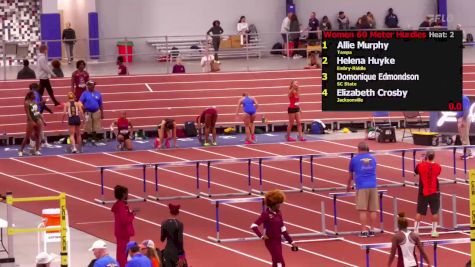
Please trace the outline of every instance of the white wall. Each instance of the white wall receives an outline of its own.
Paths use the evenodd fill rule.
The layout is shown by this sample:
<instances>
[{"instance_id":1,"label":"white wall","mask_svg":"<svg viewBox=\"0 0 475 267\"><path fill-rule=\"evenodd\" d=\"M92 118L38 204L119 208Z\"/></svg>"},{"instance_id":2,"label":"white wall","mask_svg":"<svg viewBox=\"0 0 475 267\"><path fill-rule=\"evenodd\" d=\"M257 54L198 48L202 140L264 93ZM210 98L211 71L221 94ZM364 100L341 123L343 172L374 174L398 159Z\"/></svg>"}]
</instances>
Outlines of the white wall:
<instances>
[{"instance_id":1,"label":"white wall","mask_svg":"<svg viewBox=\"0 0 475 267\"><path fill-rule=\"evenodd\" d=\"M58 0L42 0L41 9L42 9L42 13L46 14L51 13L58 13Z\"/></svg>"},{"instance_id":2,"label":"white wall","mask_svg":"<svg viewBox=\"0 0 475 267\"><path fill-rule=\"evenodd\" d=\"M475 0L448 0L448 18L449 26L453 28L458 24L461 24L466 31L475 34L475 16L472 14L475 10Z\"/></svg>"},{"instance_id":3,"label":"white wall","mask_svg":"<svg viewBox=\"0 0 475 267\"><path fill-rule=\"evenodd\" d=\"M280 32L280 24L285 12L285 0L279 0L161 0L100 0L96 2L99 14L100 38L119 37L155 36L162 35L204 35L211 26L213 20L217 19L221 21L225 34L235 34L237 21L241 15L245 15L249 23L255 24L259 32ZM101 41L101 54L113 54L116 50L114 41ZM281 39L279 34L261 36L263 40L270 48L274 42ZM154 52L144 43L146 39L134 41L136 50Z\"/></svg>"},{"instance_id":4,"label":"white wall","mask_svg":"<svg viewBox=\"0 0 475 267\"><path fill-rule=\"evenodd\" d=\"M76 31L76 38L79 39L75 46L74 55L76 59L85 59L88 55L88 41L86 40L88 37L88 13L96 11L96 0L58 0L58 9L61 10L63 15L62 20L63 25L62 25L61 29L64 29L67 22L69 22L72 24L72 28ZM63 57L66 57L66 53L63 46Z\"/></svg>"},{"instance_id":5,"label":"white wall","mask_svg":"<svg viewBox=\"0 0 475 267\"><path fill-rule=\"evenodd\" d=\"M315 11L319 20L326 14L332 23L333 29L337 29L338 25L336 19L338 12L343 11L347 14L350 20L350 25L354 26L358 18L370 11L372 12L375 17L377 28L385 27L384 20L388 10L391 6L399 19L399 26L405 28L409 26L413 28L417 28L426 15L437 13L437 5L436 0L400 0L396 1L382 0L358 0L354 1L342 0L311 0L293 0L296 5L297 14L302 24L306 25L311 11ZM455 2L460 0L447 0L450 2ZM474 0L463 0L468 1L475 2Z\"/></svg>"}]
</instances>

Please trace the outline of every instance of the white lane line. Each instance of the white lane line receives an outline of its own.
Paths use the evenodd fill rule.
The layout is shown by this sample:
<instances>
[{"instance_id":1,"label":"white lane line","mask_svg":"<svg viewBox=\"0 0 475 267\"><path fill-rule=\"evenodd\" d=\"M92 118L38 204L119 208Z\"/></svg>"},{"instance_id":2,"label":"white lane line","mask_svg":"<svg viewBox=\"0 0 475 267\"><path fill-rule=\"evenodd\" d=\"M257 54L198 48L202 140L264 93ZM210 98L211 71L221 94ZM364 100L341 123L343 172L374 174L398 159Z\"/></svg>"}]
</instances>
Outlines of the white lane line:
<instances>
[{"instance_id":1,"label":"white lane line","mask_svg":"<svg viewBox=\"0 0 475 267\"><path fill-rule=\"evenodd\" d=\"M148 83L145 83L145 85L148 89L150 92L154 92Z\"/></svg>"}]
</instances>

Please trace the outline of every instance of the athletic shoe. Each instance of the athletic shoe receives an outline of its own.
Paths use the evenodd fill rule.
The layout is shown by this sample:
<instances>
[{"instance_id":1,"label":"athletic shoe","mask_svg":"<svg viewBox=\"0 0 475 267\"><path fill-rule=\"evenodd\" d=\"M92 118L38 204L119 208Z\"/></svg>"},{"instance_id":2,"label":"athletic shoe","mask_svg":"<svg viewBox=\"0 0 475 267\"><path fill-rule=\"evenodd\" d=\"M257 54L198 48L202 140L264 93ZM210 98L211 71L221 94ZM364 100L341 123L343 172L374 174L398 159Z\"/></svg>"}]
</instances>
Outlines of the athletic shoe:
<instances>
[{"instance_id":1,"label":"athletic shoe","mask_svg":"<svg viewBox=\"0 0 475 267\"><path fill-rule=\"evenodd\" d=\"M361 231L363 232L360 232L359 237L365 238L369 237L369 233L365 231Z\"/></svg>"},{"instance_id":2,"label":"athletic shoe","mask_svg":"<svg viewBox=\"0 0 475 267\"><path fill-rule=\"evenodd\" d=\"M208 142L204 142L204 144L203 144L205 147L210 146L210 143Z\"/></svg>"},{"instance_id":3,"label":"athletic shoe","mask_svg":"<svg viewBox=\"0 0 475 267\"><path fill-rule=\"evenodd\" d=\"M460 159L464 160L462 159L469 159L473 157L473 155L472 154L468 154L466 155L462 155L461 154Z\"/></svg>"},{"instance_id":4,"label":"athletic shoe","mask_svg":"<svg viewBox=\"0 0 475 267\"><path fill-rule=\"evenodd\" d=\"M431 237L434 238L438 238L440 234L436 231L432 231L431 233Z\"/></svg>"},{"instance_id":5,"label":"athletic shoe","mask_svg":"<svg viewBox=\"0 0 475 267\"><path fill-rule=\"evenodd\" d=\"M165 146L166 148L170 148L170 143L168 138L165 143Z\"/></svg>"},{"instance_id":6,"label":"athletic shoe","mask_svg":"<svg viewBox=\"0 0 475 267\"><path fill-rule=\"evenodd\" d=\"M78 153L78 151L74 148L73 150L72 148L72 153Z\"/></svg>"},{"instance_id":7,"label":"athletic shoe","mask_svg":"<svg viewBox=\"0 0 475 267\"><path fill-rule=\"evenodd\" d=\"M251 139L252 141L256 141L255 134L253 134L252 136L251 134Z\"/></svg>"},{"instance_id":8,"label":"athletic shoe","mask_svg":"<svg viewBox=\"0 0 475 267\"><path fill-rule=\"evenodd\" d=\"M248 140L247 141L246 139L245 144L250 145L250 144L254 144L254 143Z\"/></svg>"},{"instance_id":9,"label":"athletic shoe","mask_svg":"<svg viewBox=\"0 0 475 267\"><path fill-rule=\"evenodd\" d=\"M287 136L287 138L286 138L288 142L294 142L297 140L291 137L292 136Z\"/></svg>"},{"instance_id":10,"label":"athletic shoe","mask_svg":"<svg viewBox=\"0 0 475 267\"><path fill-rule=\"evenodd\" d=\"M300 138L299 136L299 141L306 141L306 140L302 135Z\"/></svg>"},{"instance_id":11,"label":"athletic shoe","mask_svg":"<svg viewBox=\"0 0 475 267\"><path fill-rule=\"evenodd\" d=\"M370 237L374 237L375 236L375 232L373 230L369 230L368 235Z\"/></svg>"},{"instance_id":12,"label":"athletic shoe","mask_svg":"<svg viewBox=\"0 0 475 267\"><path fill-rule=\"evenodd\" d=\"M35 151L34 154L36 156L41 156L42 155L40 151Z\"/></svg>"},{"instance_id":13,"label":"athletic shoe","mask_svg":"<svg viewBox=\"0 0 475 267\"><path fill-rule=\"evenodd\" d=\"M23 151L19 151L18 154L19 157L23 157Z\"/></svg>"},{"instance_id":14,"label":"athletic shoe","mask_svg":"<svg viewBox=\"0 0 475 267\"><path fill-rule=\"evenodd\" d=\"M213 141L212 144L213 146L217 146L217 142L215 141Z\"/></svg>"}]
</instances>

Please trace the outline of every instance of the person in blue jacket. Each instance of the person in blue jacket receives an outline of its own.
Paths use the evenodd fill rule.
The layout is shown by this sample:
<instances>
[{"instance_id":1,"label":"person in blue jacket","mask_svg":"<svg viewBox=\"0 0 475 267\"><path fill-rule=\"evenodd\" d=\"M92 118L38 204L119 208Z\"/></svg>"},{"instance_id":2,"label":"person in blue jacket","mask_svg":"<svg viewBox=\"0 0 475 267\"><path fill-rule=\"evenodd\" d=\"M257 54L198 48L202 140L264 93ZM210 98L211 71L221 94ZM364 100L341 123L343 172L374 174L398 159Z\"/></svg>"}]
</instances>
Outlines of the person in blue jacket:
<instances>
[{"instance_id":1,"label":"person in blue jacket","mask_svg":"<svg viewBox=\"0 0 475 267\"><path fill-rule=\"evenodd\" d=\"M457 120L458 134L459 132L461 142L463 146L469 146L470 144L470 133L471 117L469 113L470 107L470 100L467 96L463 95L463 100L462 107L463 105L463 110L458 112L456 116ZM465 153L461 157L462 160L465 157L469 158L473 156L472 155L471 149L467 148Z\"/></svg>"}]
</instances>

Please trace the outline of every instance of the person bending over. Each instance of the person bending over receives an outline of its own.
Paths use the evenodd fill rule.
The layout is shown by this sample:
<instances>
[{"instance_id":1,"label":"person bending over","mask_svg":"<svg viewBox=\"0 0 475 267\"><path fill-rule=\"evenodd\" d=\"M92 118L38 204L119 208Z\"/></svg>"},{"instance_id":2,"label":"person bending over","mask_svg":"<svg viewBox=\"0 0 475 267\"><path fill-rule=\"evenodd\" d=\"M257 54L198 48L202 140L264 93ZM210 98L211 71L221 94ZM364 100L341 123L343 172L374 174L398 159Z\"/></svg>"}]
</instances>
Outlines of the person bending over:
<instances>
[{"instance_id":1,"label":"person bending over","mask_svg":"<svg viewBox=\"0 0 475 267\"><path fill-rule=\"evenodd\" d=\"M123 149L129 150L129 151L133 149L132 144L131 136L133 136L133 125L127 118L125 110L118 119L118 120L113 122L110 127L112 132L114 129L114 127L117 127L117 133L118 149L121 150L125 150Z\"/></svg>"},{"instance_id":2,"label":"person bending over","mask_svg":"<svg viewBox=\"0 0 475 267\"><path fill-rule=\"evenodd\" d=\"M176 148L177 146L176 142L177 138L176 133L176 125L177 127L175 120L171 119L163 119L158 128L158 133L159 139L158 144L156 144L157 149L158 148L162 148L164 147L168 148L170 147L169 140L172 139L173 141L173 147Z\"/></svg>"},{"instance_id":3,"label":"person bending over","mask_svg":"<svg viewBox=\"0 0 475 267\"><path fill-rule=\"evenodd\" d=\"M199 132L199 138L201 141L202 137L202 132L203 126L204 124L204 141L203 146L217 145L216 138L217 138L216 129L216 124L218 116L218 113L215 107L210 107L206 109L205 109L197 119L197 123ZM212 143L210 143L209 138L209 134L211 133L212 135Z\"/></svg>"}]
</instances>

